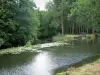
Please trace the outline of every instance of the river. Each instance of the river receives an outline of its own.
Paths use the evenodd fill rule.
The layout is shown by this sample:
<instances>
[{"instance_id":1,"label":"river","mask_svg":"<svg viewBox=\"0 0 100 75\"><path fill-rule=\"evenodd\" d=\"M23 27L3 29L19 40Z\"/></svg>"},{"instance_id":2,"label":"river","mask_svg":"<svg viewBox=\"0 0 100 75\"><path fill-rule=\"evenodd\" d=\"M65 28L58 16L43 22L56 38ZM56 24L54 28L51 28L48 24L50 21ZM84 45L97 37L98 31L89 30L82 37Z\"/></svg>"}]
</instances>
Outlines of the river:
<instances>
[{"instance_id":1,"label":"river","mask_svg":"<svg viewBox=\"0 0 100 75\"><path fill-rule=\"evenodd\" d=\"M38 53L30 52L24 53L16 55L1 55L0 58L0 75L54 75L55 71L56 70L60 68L62 68L66 66L66 67L70 65L78 62L90 57L98 55L100 52L100 45L98 44L77 44L77 45L61 46L56 47L44 48L40 50L42 51Z\"/></svg>"}]
</instances>

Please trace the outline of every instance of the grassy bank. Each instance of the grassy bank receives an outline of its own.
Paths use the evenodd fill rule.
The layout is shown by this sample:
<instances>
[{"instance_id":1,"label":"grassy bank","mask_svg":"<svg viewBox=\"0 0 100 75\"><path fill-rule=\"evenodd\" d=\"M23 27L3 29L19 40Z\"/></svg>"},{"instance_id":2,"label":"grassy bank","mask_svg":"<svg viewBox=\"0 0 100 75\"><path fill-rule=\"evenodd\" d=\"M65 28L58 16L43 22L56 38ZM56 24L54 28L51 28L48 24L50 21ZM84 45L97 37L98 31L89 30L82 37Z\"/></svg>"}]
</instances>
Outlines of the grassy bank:
<instances>
[{"instance_id":1,"label":"grassy bank","mask_svg":"<svg viewBox=\"0 0 100 75\"><path fill-rule=\"evenodd\" d=\"M58 73L55 75L100 75L100 58L98 58L98 59L90 63L82 65L83 66L77 67L71 67L65 72Z\"/></svg>"},{"instance_id":2,"label":"grassy bank","mask_svg":"<svg viewBox=\"0 0 100 75\"><path fill-rule=\"evenodd\" d=\"M27 47L23 46L24 47L16 47L4 49L0 50L0 54L18 54L32 50L31 49L31 47Z\"/></svg>"},{"instance_id":3,"label":"grassy bank","mask_svg":"<svg viewBox=\"0 0 100 75\"><path fill-rule=\"evenodd\" d=\"M16 47L4 49L0 50L0 54L19 54L25 52L41 52L42 47L43 48L46 48L56 46L60 46L67 45L71 45L71 44L61 41L59 42L54 42L41 44L34 45L32 46L33 45L28 45L21 47Z\"/></svg>"},{"instance_id":4,"label":"grassy bank","mask_svg":"<svg viewBox=\"0 0 100 75\"><path fill-rule=\"evenodd\" d=\"M53 37L53 40L56 41L64 41L77 40L74 38L77 38L83 40L91 40L95 39L95 36L92 34L88 34L84 35L80 34L81 35L77 35L71 34L73 35L69 34L65 34L67 35L58 35Z\"/></svg>"}]
</instances>

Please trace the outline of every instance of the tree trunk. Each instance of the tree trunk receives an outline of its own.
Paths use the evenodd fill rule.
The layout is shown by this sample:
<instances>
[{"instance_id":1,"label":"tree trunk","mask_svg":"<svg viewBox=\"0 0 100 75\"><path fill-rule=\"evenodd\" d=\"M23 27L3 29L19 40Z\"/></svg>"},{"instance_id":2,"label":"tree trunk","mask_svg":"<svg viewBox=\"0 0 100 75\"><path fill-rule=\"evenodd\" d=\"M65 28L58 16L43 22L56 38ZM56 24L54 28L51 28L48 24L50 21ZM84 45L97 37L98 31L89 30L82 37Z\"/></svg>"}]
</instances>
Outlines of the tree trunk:
<instances>
[{"instance_id":1,"label":"tree trunk","mask_svg":"<svg viewBox=\"0 0 100 75\"><path fill-rule=\"evenodd\" d=\"M71 20L70 22L70 34L72 34L72 29L71 26L72 28L71 24Z\"/></svg>"},{"instance_id":2,"label":"tree trunk","mask_svg":"<svg viewBox=\"0 0 100 75\"><path fill-rule=\"evenodd\" d=\"M78 31L79 35L81 31L80 26L79 24L79 33Z\"/></svg>"},{"instance_id":3,"label":"tree trunk","mask_svg":"<svg viewBox=\"0 0 100 75\"><path fill-rule=\"evenodd\" d=\"M87 30L87 35L88 33L88 27L86 28Z\"/></svg>"},{"instance_id":4,"label":"tree trunk","mask_svg":"<svg viewBox=\"0 0 100 75\"><path fill-rule=\"evenodd\" d=\"M62 35L64 35L64 28L63 19L63 15L62 13L61 19L61 23Z\"/></svg>"},{"instance_id":5,"label":"tree trunk","mask_svg":"<svg viewBox=\"0 0 100 75\"><path fill-rule=\"evenodd\" d=\"M82 24L80 27L80 35L82 32Z\"/></svg>"},{"instance_id":6,"label":"tree trunk","mask_svg":"<svg viewBox=\"0 0 100 75\"><path fill-rule=\"evenodd\" d=\"M95 34L94 29L94 28L93 26L92 33Z\"/></svg>"},{"instance_id":7,"label":"tree trunk","mask_svg":"<svg viewBox=\"0 0 100 75\"><path fill-rule=\"evenodd\" d=\"M93 36L94 34L93 45L94 43L95 36L94 33L95 35L94 26L92 30Z\"/></svg>"},{"instance_id":8,"label":"tree trunk","mask_svg":"<svg viewBox=\"0 0 100 75\"><path fill-rule=\"evenodd\" d=\"M73 21L72 33L73 35L74 33L74 23Z\"/></svg>"},{"instance_id":9,"label":"tree trunk","mask_svg":"<svg viewBox=\"0 0 100 75\"><path fill-rule=\"evenodd\" d=\"M81 24L81 35L83 32L83 26Z\"/></svg>"}]
</instances>

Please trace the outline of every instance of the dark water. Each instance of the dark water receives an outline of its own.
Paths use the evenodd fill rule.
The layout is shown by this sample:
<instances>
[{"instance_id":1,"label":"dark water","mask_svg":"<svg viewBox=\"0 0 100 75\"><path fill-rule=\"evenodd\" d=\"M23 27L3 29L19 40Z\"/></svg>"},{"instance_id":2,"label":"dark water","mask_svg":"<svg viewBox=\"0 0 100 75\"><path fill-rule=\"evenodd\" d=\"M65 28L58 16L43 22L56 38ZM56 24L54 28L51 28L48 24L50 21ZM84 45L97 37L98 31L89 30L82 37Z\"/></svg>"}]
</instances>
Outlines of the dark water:
<instances>
[{"instance_id":1,"label":"dark water","mask_svg":"<svg viewBox=\"0 0 100 75\"><path fill-rule=\"evenodd\" d=\"M99 54L100 52L100 45L94 44L95 45L91 44L82 44L84 45L79 44L78 45L68 46L64 46L54 47L42 49L42 52L40 53L35 54L33 53L25 53L18 55L4 55L0 56L0 75L53 75L54 71L59 68L61 68L65 66L67 67L67 66L72 64L83 60L89 57L95 56Z\"/></svg>"}]
</instances>

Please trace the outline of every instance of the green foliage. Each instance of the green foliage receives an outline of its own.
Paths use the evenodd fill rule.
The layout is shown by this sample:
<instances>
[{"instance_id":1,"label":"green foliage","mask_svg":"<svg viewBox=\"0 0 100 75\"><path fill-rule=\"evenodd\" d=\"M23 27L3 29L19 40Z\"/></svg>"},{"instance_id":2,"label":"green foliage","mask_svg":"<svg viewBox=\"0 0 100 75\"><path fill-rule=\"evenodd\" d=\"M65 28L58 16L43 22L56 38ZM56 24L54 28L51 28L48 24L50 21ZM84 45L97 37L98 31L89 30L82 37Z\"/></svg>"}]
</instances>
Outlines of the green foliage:
<instances>
[{"instance_id":1,"label":"green foliage","mask_svg":"<svg viewBox=\"0 0 100 75\"><path fill-rule=\"evenodd\" d=\"M4 40L4 44L6 43L12 45L10 46L15 46L24 45L28 42L27 41L36 39L37 38L37 34L38 26L40 25L39 20L37 16L37 15L36 11L37 12L34 8L36 7L34 3L35 2L33 2L29 0L0 0L0 39Z\"/></svg>"},{"instance_id":2,"label":"green foliage","mask_svg":"<svg viewBox=\"0 0 100 75\"><path fill-rule=\"evenodd\" d=\"M31 41L28 41L25 46L28 47L32 47Z\"/></svg>"},{"instance_id":3,"label":"green foliage","mask_svg":"<svg viewBox=\"0 0 100 75\"><path fill-rule=\"evenodd\" d=\"M57 34L59 27L59 23L57 19L55 10L54 9L55 6L54 6L53 2L49 1L51 2L48 2L46 6L47 10L48 11L40 11L40 25L39 29L40 33L39 31L39 36L37 37L41 38L44 38L51 37Z\"/></svg>"},{"instance_id":4,"label":"green foliage","mask_svg":"<svg viewBox=\"0 0 100 75\"><path fill-rule=\"evenodd\" d=\"M84 29L92 29L94 33L95 31L98 32L99 32L99 27L100 27L99 23L100 21L99 16L100 18L100 13L99 8L100 10L100 4L98 4L100 1L90 0L83 0L85 1L81 0L78 0L74 6L71 10L70 17L69 15L70 20L74 20L72 19L75 15L76 19L75 23L76 21L76 23L81 25L82 26L86 28Z\"/></svg>"}]
</instances>

